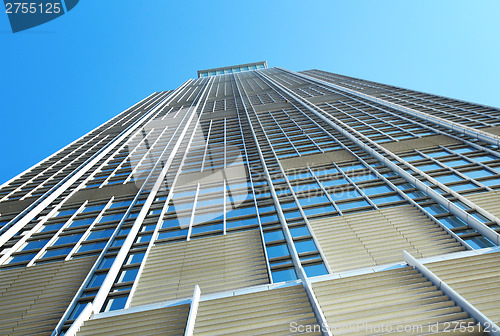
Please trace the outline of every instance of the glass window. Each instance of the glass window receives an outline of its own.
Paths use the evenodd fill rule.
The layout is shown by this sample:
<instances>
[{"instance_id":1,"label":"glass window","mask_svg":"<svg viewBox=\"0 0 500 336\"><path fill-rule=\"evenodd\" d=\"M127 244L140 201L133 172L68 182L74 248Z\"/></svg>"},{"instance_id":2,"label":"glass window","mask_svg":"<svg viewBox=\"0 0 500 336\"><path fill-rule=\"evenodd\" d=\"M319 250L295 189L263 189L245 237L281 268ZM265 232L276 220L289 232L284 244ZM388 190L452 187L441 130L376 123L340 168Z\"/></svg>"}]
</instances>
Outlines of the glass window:
<instances>
[{"instance_id":1,"label":"glass window","mask_svg":"<svg viewBox=\"0 0 500 336\"><path fill-rule=\"evenodd\" d=\"M59 217L73 215L78 209L74 208L76 209L71 209L63 210L59 211L56 216Z\"/></svg>"},{"instance_id":2,"label":"glass window","mask_svg":"<svg viewBox=\"0 0 500 336\"><path fill-rule=\"evenodd\" d=\"M435 170L443 168L442 167L435 163L431 163L433 164L429 164L418 166L416 166L416 168L422 171L428 171Z\"/></svg>"},{"instance_id":3,"label":"glass window","mask_svg":"<svg viewBox=\"0 0 500 336\"><path fill-rule=\"evenodd\" d=\"M68 247L64 248L61 248L48 250L44 253L43 258L46 258L58 256L62 256L66 255L71 252L72 248L73 247Z\"/></svg>"},{"instance_id":4,"label":"glass window","mask_svg":"<svg viewBox=\"0 0 500 336\"><path fill-rule=\"evenodd\" d=\"M119 220L121 220L124 214L122 213L118 213L120 214L115 214L107 215L103 216L100 220L99 223L106 222L114 221Z\"/></svg>"},{"instance_id":5,"label":"glass window","mask_svg":"<svg viewBox=\"0 0 500 336\"><path fill-rule=\"evenodd\" d=\"M324 206L309 208L304 208L303 210L307 217L308 216L312 216L316 215L329 213L338 211L331 205L328 205Z\"/></svg>"},{"instance_id":6,"label":"glass window","mask_svg":"<svg viewBox=\"0 0 500 336\"><path fill-rule=\"evenodd\" d=\"M109 238L112 234L114 231L114 229L108 229L104 230L92 231L90 234L86 239L87 241L90 240L104 238Z\"/></svg>"},{"instance_id":7,"label":"glass window","mask_svg":"<svg viewBox=\"0 0 500 336\"><path fill-rule=\"evenodd\" d=\"M328 272L326 268L323 263L318 263L320 264L314 264L304 265L303 268L305 272L308 277L312 277L322 275L328 274Z\"/></svg>"},{"instance_id":8,"label":"glass window","mask_svg":"<svg viewBox=\"0 0 500 336\"><path fill-rule=\"evenodd\" d=\"M466 160L462 159L458 159L454 160L445 162L442 163L449 167L453 167L470 164L471 163Z\"/></svg>"},{"instance_id":9,"label":"glass window","mask_svg":"<svg viewBox=\"0 0 500 336\"><path fill-rule=\"evenodd\" d=\"M272 273L273 282L276 283L285 281L296 280L297 278L295 271L293 268L288 268L290 269L285 269L273 270Z\"/></svg>"},{"instance_id":10,"label":"glass window","mask_svg":"<svg viewBox=\"0 0 500 336\"><path fill-rule=\"evenodd\" d=\"M110 298L108 298L105 302L102 310L103 312L112 311L124 308L128 298L128 294L127 296L114 296Z\"/></svg>"},{"instance_id":11,"label":"glass window","mask_svg":"<svg viewBox=\"0 0 500 336\"><path fill-rule=\"evenodd\" d=\"M329 199L326 196L325 197L323 192L320 192L318 196L314 196L306 198L300 198L299 201L300 205L303 207L305 206L318 204L325 203L330 203Z\"/></svg>"},{"instance_id":12,"label":"glass window","mask_svg":"<svg viewBox=\"0 0 500 336\"><path fill-rule=\"evenodd\" d=\"M145 252L137 252L139 253L134 253L129 255L126 260L125 264L127 265L137 263L141 263L145 255Z\"/></svg>"},{"instance_id":13,"label":"glass window","mask_svg":"<svg viewBox=\"0 0 500 336\"><path fill-rule=\"evenodd\" d=\"M136 268L128 268L124 270L122 270L119 274L117 283L132 281L134 281L138 273L139 269L139 267L134 267Z\"/></svg>"},{"instance_id":14,"label":"glass window","mask_svg":"<svg viewBox=\"0 0 500 336\"><path fill-rule=\"evenodd\" d=\"M76 319L90 302L86 301L84 302L78 302L72 312L69 317L69 319Z\"/></svg>"},{"instance_id":15,"label":"glass window","mask_svg":"<svg viewBox=\"0 0 500 336\"><path fill-rule=\"evenodd\" d=\"M28 254L16 255L12 257L11 258L9 262L10 263L23 262L32 260L36 255L36 253L30 253Z\"/></svg>"},{"instance_id":16,"label":"glass window","mask_svg":"<svg viewBox=\"0 0 500 336\"><path fill-rule=\"evenodd\" d=\"M368 173L367 173L359 175L351 176L350 177L353 182L358 182L370 180L377 179L377 178L374 174Z\"/></svg>"},{"instance_id":17,"label":"glass window","mask_svg":"<svg viewBox=\"0 0 500 336\"><path fill-rule=\"evenodd\" d=\"M363 200L358 200L360 201L354 201L343 203L338 203L337 205L341 211L346 210L370 205L367 201Z\"/></svg>"},{"instance_id":18,"label":"glass window","mask_svg":"<svg viewBox=\"0 0 500 336\"><path fill-rule=\"evenodd\" d=\"M84 234L75 234L71 235L66 235L58 237L56 241L53 243L53 247L54 246L65 244L74 243L78 242L83 235Z\"/></svg>"},{"instance_id":19,"label":"glass window","mask_svg":"<svg viewBox=\"0 0 500 336\"><path fill-rule=\"evenodd\" d=\"M88 206L81 212L84 213L95 211L102 211L100 210L104 209L105 205L96 205L92 206Z\"/></svg>"},{"instance_id":20,"label":"glass window","mask_svg":"<svg viewBox=\"0 0 500 336\"><path fill-rule=\"evenodd\" d=\"M290 227L290 229L289 229L292 236L293 237L307 236L311 234L310 233L307 227L308 226L301 226L299 227Z\"/></svg>"},{"instance_id":21,"label":"glass window","mask_svg":"<svg viewBox=\"0 0 500 336\"><path fill-rule=\"evenodd\" d=\"M220 224L206 225L193 226L192 229L192 234L196 234L203 233L220 230L222 231L223 229L223 225L221 222Z\"/></svg>"},{"instance_id":22,"label":"glass window","mask_svg":"<svg viewBox=\"0 0 500 336\"><path fill-rule=\"evenodd\" d=\"M257 225L258 223L256 217L251 217L253 218L242 219L230 221L227 221L226 226L228 229L233 228L246 226L251 225Z\"/></svg>"},{"instance_id":23,"label":"glass window","mask_svg":"<svg viewBox=\"0 0 500 336\"><path fill-rule=\"evenodd\" d=\"M447 175L443 175L434 177L436 180L442 183L448 183L460 181L461 181L465 180L459 176L455 174L449 174Z\"/></svg>"},{"instance_id":24,"label":"glass window","mask_svg":"<svg viewBox=\"0 0 500 336\"><path fill-rule=\"evenodd\" d=\"M381 186L377 186L362 188L361 189L363 192L364 193L369 196L372 195L384 193L393 191L392 190L392 189L386 185L379 185Z\"/></svg>"},{"instance_id":25,"label":"glass window","mask_svg":"<svg viewBox=\"0 0 500 336\"><path fill-rule=\"evenodd\" d=\"M450 216L443 218L439 219L439 221L449 228L454 228L466 226L468 225L466 223L455 216Z\"/></svg>"},{"instance_id":26,"label":"glass window","mask_svg":"<svg viewBox=\"0 0 500 336\"><path fill-rule=\"evenodd\" d=\"M183 237L187 236L187 234L188 230L176 230L172 231L160 232L157 239L159 240L161 239L172 238Z\"/></svg>"},{"instance_id":27,"label":"glass window","mask_svg":"<svg viewBox=\"0 0 500 336\"><path fill-rule=\"evenodd\" d=\"M439 205L435 204L434 205L430 205L422 207L426 210L426 211L433 215L436 215L445 213L449 212L446 209Z\"/></svg>"},{"instance_id":28,"label":"glass window","mask_svg":"<svg viewBox=\"0 0 500 336\"><path fill-rule=\"evenodd\" d=\"M107 257L103 259L98 269L102 269L109 268L111 267L115 259L115 257Z\"/></svg>"},{"instance_id":29,"label":"glass window","mask_svg":"<svg viewBox=\"0 0 500 336\"><path fill-rule=\"evenodd\" d=\"M73 227L77 227L81 226L88 225L92 224L95 219L96 218L85 218L87 219L83 219L73 220L71 223L68 227L73 228Z\"/></svg>"},{"instance_id":30,"label":"glass window","mask_svg":"<svg viewBox=\"0 0 500 336\"><path fill-rule=\"evenodd\" d=\"M77 252L84 252L96 250L101 250L107 243L107 241L103 241L99 242L93 243L82 244L79 248Z\"/></svg>"},{"instance_id":31,"label":"glass window","mask_svg":"<svg viewBox=\"0 0 500 336\"><path fill-rule=\"evenodd\" d=\"M255 216L256 215L256 211L255 206L252 206L248 207L240 207L236 209L229 209L231 210L226 212L226 216L227 218L243 216L251 215Z\"/></svg>"},{"instance_id":32,"label":"glass window","mask_svg":"<svg viewBox=\"0 0 500 336\"><path fill-rule=\"evenodd\" d=\"M50 239L40 239L38 240L30 241L26 243L22 249L22 251L31 250L31 249L40 248L44 247L49 240Z\"/></svg>"},{"instance_id":33,"label":"glass window","mask_svg":"<svg viewBox=\"0 0 500 336\"><path fill-rule=\"evenodd\" d=\"M200 213L195 214L194 218L193 219L193 225L198 224L199 224L211 221L221 221L223 218L223 213L221 212L216 212L214 213L204 213L198 214Z\"/></svg>"},{"instance_id":34,"label":"glass window","mask_svg":"<svg viewBox=\"0 0 500 336\"><path fill-rule=\"evenodd\" d=\"M312 239L310 239L306 240L298 241L294 242L295 246L296 249L298 253L312 252L317 251L317 249Z\"/></svg>"},{"instance_id":35,"label":"glass window","mask_svg":"<svg viewBox=\"0 0 500 336\"><path fill-rule=\"evenodd\" d=\"M266 247L268 258L284 257L289 255L288 247L287 247L285 243L277 245L269 246Z\"/></svg>"},{"instance_id":36,"label":"glass window","mask_svg":"<svg viewBox=\"0 0 500 336\"><path fill-rule=\"evenodd\" d=\"M481 169L477 170L469 171L467 172L463 172L463 174L472 179L491 176L495 175L495 174L485 169Z\"/></svg>"},{"instance_id":37,"label":"glass window","mask_svg":"<svg viewBox=\"0 0 500 336\"><path fill-rule=\"evenodd\" d=\"M389 196L386 196L374 198L371 198L371 201L376 204L378 205L380 204L398 201L402 200L403 198L398 195L393 195Z\"/></svg>"},{"instance_id":38,"label":"glass window","mask_svg":"<svg viewBox=\"0 0 500 336\"><path fill-rule=\"evenodd\" d=\"M475 249L479 249L488 247L492 247L495 246L491 241L486 238L482 236L477 237L469 238L464 239L471 247Z\"/></svg>"},{"instance_id":39,"label":"glass window","mask_svg":"<svg viewBox=\"0 0 500 336\"><path fill-rule=\"evenodd\" d=\"M40 232L45 232L49 231L58 230L65 224L63 223L55 223L53 224L44 224L44 226Z\"/></svg>"},{"instance_id":40,"label":"glass window","mask_svg":"<svg viewBox=\"0 0 500 336\"><path fill-rule=\"evenodd\" d=\"M264 232L264 238L266 242L277 241L275 240L280 240L284 239L284 236L281 230L276 230L278 231L268 231Z\"/></svg>"},{"instance_id":41,"label":"glass window","mask_svg":"<svg viewBox=\"0 0 500 336\"><path fill-rule=\"evenodd\" d=\"M124 207L127 206L125 207L131 206L129 205L133 202L131 201L122 201L120 202L112 203L112 206L111 204L110 209L112 209L120 207Z\"/></svg>"}]
</instances>

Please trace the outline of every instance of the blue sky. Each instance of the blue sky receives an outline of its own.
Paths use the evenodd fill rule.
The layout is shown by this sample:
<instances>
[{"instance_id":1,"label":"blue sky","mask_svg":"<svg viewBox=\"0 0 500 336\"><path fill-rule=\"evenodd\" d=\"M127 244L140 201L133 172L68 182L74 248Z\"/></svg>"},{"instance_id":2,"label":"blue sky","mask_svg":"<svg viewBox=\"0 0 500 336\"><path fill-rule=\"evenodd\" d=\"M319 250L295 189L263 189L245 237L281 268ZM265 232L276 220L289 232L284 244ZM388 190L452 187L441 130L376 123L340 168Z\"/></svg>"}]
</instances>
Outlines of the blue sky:
<instances>
[{"instance_id":1,"label":"blue sky","mask_svg":"<svg viewBox=\"0 0 500 336\"><path fill-rule=\"evenodd\" d=\"M417 1L355 0L303 1L250 1L82 0L70 13L41 26L15 34L11 33L6 13L0 13L1 115L2 120L0 182L3 183L153 92L175 88L201 69L265 60L271 65L296 70L319 69L500 107L499 81L500 75L500 1L422 0Z\"/></svg>"}]
</instances>

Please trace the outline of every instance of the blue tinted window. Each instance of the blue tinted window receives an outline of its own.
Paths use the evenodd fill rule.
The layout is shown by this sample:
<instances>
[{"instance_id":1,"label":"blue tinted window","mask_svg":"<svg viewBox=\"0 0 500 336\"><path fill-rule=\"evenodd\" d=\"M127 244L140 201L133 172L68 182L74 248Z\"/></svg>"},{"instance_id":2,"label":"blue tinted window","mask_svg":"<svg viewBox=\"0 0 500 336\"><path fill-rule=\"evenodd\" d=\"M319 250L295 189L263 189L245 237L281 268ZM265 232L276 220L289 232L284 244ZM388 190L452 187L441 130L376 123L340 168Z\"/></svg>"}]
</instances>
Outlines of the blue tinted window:
<instances>
[{"instance_id":1,"label":"blue tinted window","mask_svg":"<svg viewBox=\"0 0 500 336\"><path fill-rule=\"evenodd\" d=\"M87 287L88 288L96 287L100 287L104 280L107 274L108 273L103 273L99 274L95 274L92 278Z\"/></svg>"},{"instance_id":2,"label":"blue tinted window","mask_svg":"<svg viewBox=\"0 0 500 336\"><path fill-rule=\"evenodd\" d=\"M467 224L458 218L454 216L451 216L447 217L439 219L439 221L449 228L453 228L467 226Z\"/></svg>"},{"instance_id":3,"label":"blue tinted window","mask_svg":"<svg viewBox=\"0 0 500 336\"><path fill-rule=\"evenodd\" d=\"M497 160L499 158L493 155L482 155L484 156L472 157L471 159L477 162L484 162L493 160Z\"/></svg>"},{"instance_id":4,"label":"blue tinted window","mask_svg":"<svg viewBox=\"0 0 500 336\"><path fill-rule=\"evenodd\" d=\"M131 264L143 262L142 261L145 255L145 252L138 252L140 253L135 253L128 256L127 258L126 265Z\"/></svg>"},{"instance_id":5,"label":"blue tinted window","mask_svg":"<svg viewBox=\"0 0 500 336\"><path fill-rule=\"evenodd\" d=\"M231 209L230 211L226 212L226 216L227 218L232 217L236 217L248 215L256 215L256 210L254 206L250 206L252 207L240 207L236 209Z\"/></svg>"},{"instance_id":6,"label":"blue tinted window","mask_svg":"<svg viewBox=\"0 0 500 336\"><path fill-rule=\"evenodd\" d=\"M471 247L475 249L479 249L488 247L492 247L495 246L491 241L484 237L480 236L481 237L476 237L463 239L471 246Z\"/></svg>"},{"instance_id":7,"label":"blue tinted window","mask_svg":"<svg viewBox=\"0 0 500 336\"><path fill-rule=\"evenodd\" d=\"M88 237L86 239L87 241L90 240L102 238L109 238L112 234L114 231L114 229L108 229L104 230L92 231Z\"/></svg>"},{"instance_id":8,"label":"blue tinted window","mask_svg":"<svg viewBox=\"0 0 500 336\"><path fill-rule=\"evenodd\" d=\"M391 192L392 190L391 188L386 185L382 185L380 186L376 186L372 187L362 188L362 191L367 195L373 195L382 193Z\"/></svg>"},{"instance_id":9,"label":"blue tinted window","mask_svg":"<svg viewBox=\"0 0 500 336\"><path fill-rule=\"evenodd\" d=\"M110 209L121 207L123 207L127 206L127 207L133 202L131 201L121 201L123 202L112 203L112 206L111 204Z\"/></svg>"},{"instance_id":10,"label":"blue tinted window","mask_svg":"<svg viewBox=\"0 0 500 336\"><path fill-rule=\"evenodd\" d=\"M448 212L446 209L439 205L432 205L428 206L424 206L423 208L430 213L430 214L435 215L446 213Z\"/></svg>"},{"instance_id":11,"label":"blue tinted window","mask_svg":"<svg viewBox=\"0 0 500 336\"><path fill-rule=\"evenodd\" d=\"M89 302L78 302L72 312L69 317L69 319L76 319L81 313L85 308Z\"/></svg>"},{"instance_id":12,"label":"blue tinted window","mask_svg":"<svg viewBox=\"0 0 500 336\"><path fill-rule=\"evenodd\" d=\"M107 257L105 258L104 258L98 268L98 269L102 269L109 268L111 267L115 259L115 257Z\"/></svg>"},{"instance_id":13,"label":"blue tinted window","mask_svg":"<svg viewBox=\"0 0 500 336\"><path fill-rule=\"evenodd\" d=\"M55 215L58 217L71 215L75 213L78 209L66 209L68 210L63 210L57 213L59 214Z\"/></svg>"},{"instance_id":14,"label":"blue tinted window","mask_svg":"<svg viewBox=\"0 0 500 336\"><path fill-rule=\"evenodd\" d=\"M463 172L463 174L472 179L478 178L491 176L495 175L495 174L491 172L484 169L480 169L480 170L469 171L467 172Z\"/></svg>"},{"instance_id":15,"label":"blue tinted window","mask_svg":"<svg viewBox=\"0 0 500 336\"><path fill-rule=\"evenodd\" d=\"M268 258L282 257L287 256L289 255L288 246L287 248L286 244L279 244L281 245L267 246L266 249L268 254Z\"/></svg>"},{"instance_id":16,"label":"blue tinted window","mask_svg":"<svg viewBox=\"0 0 500 336\"><path fill-rule=\"evenodd\" d=\"M304 265L303 267L305 272L308 277L312 277L322 275L328 274L328 272L325 266L321 263L322 264Z\"/></svg>"},{"instance_id":17,"label":"blue tinted window","mask_svg":"<svg viewBox=\"0 0 500 336\"><path fill-rule=\"evenodd\" d=\"M92 224L95 219L96 218L89 218L85 219L73 220L69 226L70 227L77 227L81 226L88 225Z\"/></svg>"},{"instance_id":18,"label":"blue tinted window","mask_svg":"<svg viewBox=\"0 0 500 336\"><path fill-rule=\"evenodd\" d=\"M275 283L292 280L296 280L297 278L295 271L292 267L288 269L280 270L276 270L272 271L272 276L274 284Z\"/></svg>"},{"instance_id":19,"label":"blue tinted window","mask_svg":"<svg viewBox=\"0 0 500 336\"><path fill-rule=\"evenodd\" d=\"M120 214L116 214L106 215L101 218L99 222L101 223L104 222L108 222L117 220L121 220L124 214L122 213L118 213Z\"/></svg>"},{"instance_id":20,"label":"blue tinted window","mask_svg":"<svg viewBox=\"0 0 500 336\"><path fill-rule=\"evenodd\" d=\"M32 253L28 254L25 254L13 256L9 263L14 263L24 261L29 261L33 259L36 255L36 253Z\"/></svg>"},{"instance_id":21,"label":"blue tinted window","mask_svg":"<svg viewBox=\"0 0 500 336\"><path fill-rule=\"evenodd\" d=\"M102 242L90 243L86 244L82 244L78 250L78 252L84 252L96 250L100 250L101 249L106 245L107 241L100 241Z\"/></svg>"},{"instance_id":22,"label":"blue tinted window","mask_svg":"<svg viewBox=\"0 0 500 336\"><path fill-rule=\"evenodd\" d=\"M24 251L33 249L37 248L41 248L45 246L45 244L50 240L48 239L40 239L42 240L37 240L28 242L22 249Z\"/></svg>"},{"instance_id":23,"label":"blue tinted window","mask_svg":"<svg viewBox=\"0 0 500 336\"><path fill-rule=\"evenodd\" d=\"M67 255L72 249L72 247L66 247L68 248L63 248L47 250L43 256L43 258L47 258L51 257Z\"/></svg>"},{"instance_id":24,"label":"blue tinted window","mask_svg":"<svg viewBox=\"0 0 500 336\"><path fill-rule=\"evenodd\" d=\"M359 197L362 195L357 191L353 189L341 188L337 188L339 189L335 189L334 194L330 193L330 195L334 201L343 200Z\"/></svg>"},{"instance_id":25,"label":"blue tinted window","mask_svg":"<svg viewBox=\"0 0 500 336\"><path fill-rule=\"evenodd\" d=\"M449 167L453 167L470 164L471 163L466 160L462 159L458 159L454 160L445 162L442 163Z\"/></svg>"},{"instance_id":26,"label":"blue tinted window","mask_svg":"<svg viewBox=\"0 0 500 336\"><path fill-rule=\"evenodd\" d=\"M310 208L304 208L303 210L306 215L307 216L311 216L316 215L333 212L337 211L332 205L329 205L325 206Z\"/></svg>"},{"instance_id":27,"label":"blue tinted window","mask_svg":"<svg viewBox=\"0 0 500 336\"><path fill-rule=\"evenodd\" d=\"M338 171L336 168L332 167L330 168L317 168L313 170L313 171L316 176L327 175L331 174L338 173Z\"/></svg>"},{"instance_id":28,"label":"blue tinted window","mask_svg":"<svg viewBox=\"0 0 500 336\"><path fill-rule=\"evenodd\" d=\"M170 238L185 237L187 234L188 230L174 230L176 231L171 231L163 232L159 233L158 237L159 241L161 239Z\"/></svg>"},{"instance_id":29,"label":"blue tinted window","mask_svg":"<svg viewBox=\"0 0 500 336\"><path fill-rule=\"evenodd\" d=\"M310 252L317 251L317 249L312 239L308 239L310 240L306 240L294 242L295 246L296 249L298 253Z\"/></svg>"},{"instance_id":30,"label":"blue tinted window","mask_svg":"<svg viewBox=\"0 0 500 336\"><path fill-rule=\"evenodd\" d=\"M437 164L433 163L431 164L424 165L420 166L417 166L418 169L422 171L428 171L432 170L441 169L442 167Z\"/></svg>"},{"instance_id":31,"label":"blue tinted window","mask_svg":"<svg viewBox=\"0 0 500 336\"><path fill-rule=\"evenodd\" d=\"M460 191L472 189L477 188L479 187L472 183L465 183L463 184L450 186L450 190L451 189L455 191Z\"/></svg>"},{"instance_id":32,"label":"blue tinted window","mask_svg":"<svg viewBox=\"0 0 500 336\"><path fill-rule=\"evenodd\" d=\"M137 243L148 242L151 240L152 236L152 234L149 234L140 236L137 237L135 242Z\"/></svg>"},{"instance_id":33,"label":"blue tinted window","mask_svg":"<svg viewBox=\"0 0 500 336\"><path fill-rule=\"evenodd\" d=\"M303 206L319 204L324 203L330 203L329 199L325 196L324 196L322 192L321 192L320 196L316 196L305 198L300 198L299 201L300 205Z\"/></svg>"},{"instance_id":34,"label":"blue tinted window","mask_svg":"<svg viewBox=\"0 0 500 336\"><path fill-rule=\"evenodd\" d=\"M65 224L63 223L56 223L54 224L45 224L43 228L40 232L45 232L54 230L58 230Z\"/></svg>"},{"instance_id":35,"label":"blue tinted window","mask_svg":"<svg viewBox=\"0 0 500 336\"><path fill-rule=\"evenodd\" d=\"M494 179L482 181L480 183L487 186L493 186L500 185L500 179L496 178Z\"/></svg>"},{"instance_id":36,"label":"blue tinted window","mask_svg":"<svg viewBox=\"0 0 500 336\"><path fill-rule=\"evenodd\" d=\"M459 181L463 181L463 178L455 174L448 174L450 175L445 175L434 177L436 180L442 183L447 183Z\"/></svg>"},{"instance_id":37,"label":"blue tinted window","mask_svg":"<svg viewBox=\"0 0 500 336\"><path fill-rule=\"evenodd\" d=\"M239 219L240 220L227 221L226 226L229 230L229 228L241 227L251 225L257 225L258 223L256 217L251 217L253 218Z\"/></svg>"},{"instance_id":38,"label":"blue tinted window","mask_svg":"<svg viewBox=\"0 0 500 336\"><path fill-rule=\"evenodd\" d=\"M264 232L264 238L266 242L277 241L275 240L280 240L284 239L284 235L283 235L282 231L266 231L268 232Z\"/></svg>"},{"instance_id":39,"label":"blue tinted window","mask_svg":"<svg viewBox=\"0 0 500 336\"><path fill-rule=\"evenodd\" d=\"M210 221L214 221L219 220L219 221L223 219L223 213L221 212L217 212L215 213L211 213L195 214L194 218L193 219L193 225L196 224L204 223Z\"/></svg>"},{"instance_id":40,"label":"blue tinted window","mask_svg":"<svg viewBox=\"0 0 500 336\"><path fill-rule=\"evenodd\" d=\"M343 178L340 179L324 181L321 181L321 184L325 187L329 187L341 185L349 183Z\"/></svg>"},{"instance_id":41,"label":"blue tinted window","mask_svg":"<svg viewBox=\"0 0 500 336\"><path fill-rule=\"evenodd\" d=\"M388 196L376 198L371 198L371 201L377 205L385 203L393 202L402 200L403 198L398 195L391 195L393 196Z\"/></svg>"},{"instance_id":42,"label":"blue tinted window","mask_svg":"<svg viewBox=\"0 0 500 336\"><path fill-rule=\"evenodd\" d=\"M190 222L190 218L188 217L183 217L179 218L173 219L168 219L163 222L161 226L161 228L165 228L184 227L188 227Z\"/></svg>"},{"instance_id":43,"label":"blue tinted window","mask_svg":"<svg viewBox=\"0 0 500 336\"><path fill-rule=\"evenodd\" d=\"M414 155L402 157L405 161L414 161L424 159L424 157L422 155L418 154L414 154Z\"/></svg>"},{"instance_id":44,"label":"blue tinted window","mask_svg":"<svg viewBox=\"0 0 500 336\"><path fill-rule=\"evenodd\" d=\"M208 232L220 230L223 230L223 224L221 223L222 224L218 224L199 226L193 226L192 229L192 234L195 234Z\"/></svg>"},{"instance_id":45,"label":"blue tinted window","mask_svg":"<svg viewBox=\"0 0 500 336\"><path fill-rule=\"evenodd\" d=\"M424 153L428 156L433 158L438 157L450 155L451 154L447 151L445 150L441 150L439 151L438 151L430 153ZM457 151L456 149L455 151Z\"/></svg>"},{"instance_id":46,"label":"blue tinted window","mask_svg":"<svg viewBox=\"0 0 500 336\"><path fill-rule=\"evenodd\" d=\"M364 200L360 200L358 201L343 203L341 203L337 204L337 205L341 211L350 209L369 205L369 203Z\"/></svg>"},{"instance_id":47,"label":"blue tinted window","mask_svg":"<svg viewBox=\"0 0 500 336\"><path fill-rule=\"evenodd\" d=\"M277 221L279 220L277 215L269 215L265 216L260 216L261 222L262 224L267 223Z\"/></svg>"},{"instance_id":48,"label":"blue tinted window","mask_svg":"<svg viewBox=\"0 0 500 336\"><path fill-rule=\"evenodd\" d=\"M105 205L96 205L94 206L90 206L85 208L82 212L83 213L85 213L93 211L99 211L103 209L104 209Z\"/></svg>"},{"instance_id":49,"label":"blue tinted window","mask_svg":"<svg viewBox=\"0 0 500 336\"><path fill-rule=\"evenodd\" d=\"M61 245L63 244L74 243L78 242L83 235L84 234L74 234L72 235L68 235L60 236L53 244L53 246Z\"/></svg>"},{"instance_id":50,"label":"blue tinted window","mask_svg":"<svg viewBox=\"0 0 500 336\"><path fill-rule=\"evenodd\" d=\"M299 227L292 227L289 229L292 236L293 237L307 236L310 234L308 228L305 226L301 226Z\"/></svg>"},{"instance_id":51,"label":"blue tinted window","mask_svg":"<svg viewBox=\"0 0 500 336\"><path fill-rule=\"evenodd\" d=\"M112 311L124 308L126 303L128 299L128 296L118 296L120 297L113 296L115 297L108 298L105 303L103 307L103 311Z\"/></svg>"},{"instance_id":52,"label":"blue tinted window","mask_svg":"<svg viewBox=\"0 0 500 336\"><path fill-rule=\"evenodd\" d=\"M118 277L118 281L119 283L122 282L134 281L138 273L139 269L139 267L135 267L137 268L131 268L124 270L121 271Z\"/></svg>"},{"instance_id":53,"label":"blue tinted window","mask_svg":"<svg viewBox=\"0 0 500 336\"><path fill-rule=\"evenodd\" d=\"M353 176L350 177L353 182L367 181L368 180L376 179L378 178L374 175L370 173L367 173L365 174Z\"/></svg>"}]
</instances>

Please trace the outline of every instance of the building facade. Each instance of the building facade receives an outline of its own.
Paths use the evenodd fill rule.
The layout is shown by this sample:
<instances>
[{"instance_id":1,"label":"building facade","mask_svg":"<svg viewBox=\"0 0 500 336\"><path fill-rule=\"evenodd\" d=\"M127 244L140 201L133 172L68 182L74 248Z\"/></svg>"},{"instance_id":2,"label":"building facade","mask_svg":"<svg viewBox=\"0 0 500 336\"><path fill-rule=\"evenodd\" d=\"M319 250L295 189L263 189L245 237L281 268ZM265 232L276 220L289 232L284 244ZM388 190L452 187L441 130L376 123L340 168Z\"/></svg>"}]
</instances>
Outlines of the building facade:
<instances>
[{"instance_id":1,"label":"building facade","mask_svg":"<svg viewBox=\"0 0 500 336\"><path fill-rule=\"evenodd\" d=\"M154 93L0 187L0 334L5 335L288 335L301 334L326 335L431 334L500 335L500 289L498 282L500 271L500 109L316 70L297 72L256 63L198 71L198 79L190 79L175 90Z\"/></svg>"}]
</instances>

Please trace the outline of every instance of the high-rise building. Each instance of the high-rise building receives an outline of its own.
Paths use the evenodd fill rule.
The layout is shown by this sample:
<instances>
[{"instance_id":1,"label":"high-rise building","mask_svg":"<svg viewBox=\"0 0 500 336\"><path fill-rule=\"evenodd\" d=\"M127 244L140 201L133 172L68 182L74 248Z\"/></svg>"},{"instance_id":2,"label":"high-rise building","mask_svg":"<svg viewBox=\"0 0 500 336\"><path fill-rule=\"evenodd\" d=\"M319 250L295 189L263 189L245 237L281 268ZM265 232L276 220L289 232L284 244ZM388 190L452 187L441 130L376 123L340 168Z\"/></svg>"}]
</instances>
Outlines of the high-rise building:
<instances>
[{"instance_id":1,"label":"high-rise building","mask_svg":"<svg viewBox=\"0 0 500 336\"><path fill-rule=\"evenodd\" d=\"M436 334L499 335L500 307L500 225L500 109L316 70L297 72L256 63L198 71L198 79L190 79L175 90L154 93L0 187L0 335L18 335L292 335L300 333L315 335Z\"/></svg>"}]
</instances>

